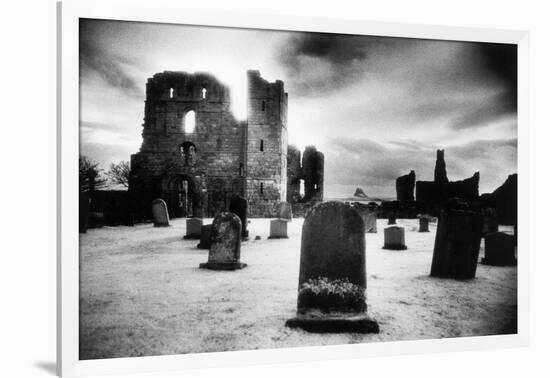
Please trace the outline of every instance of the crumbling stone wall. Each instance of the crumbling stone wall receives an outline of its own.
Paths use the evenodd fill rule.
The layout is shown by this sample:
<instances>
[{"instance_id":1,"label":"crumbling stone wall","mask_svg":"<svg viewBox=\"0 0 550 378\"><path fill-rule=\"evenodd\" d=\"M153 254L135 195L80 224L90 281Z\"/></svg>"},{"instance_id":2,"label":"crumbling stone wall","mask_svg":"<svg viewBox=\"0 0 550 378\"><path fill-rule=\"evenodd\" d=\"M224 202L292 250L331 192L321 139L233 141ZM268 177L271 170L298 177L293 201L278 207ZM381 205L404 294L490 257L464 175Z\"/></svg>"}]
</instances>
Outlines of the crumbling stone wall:
<instances>
[{"instance_id":1,"label":"crumbling stone wall","mask_svg":"<svg viewBox=\"0 0 550 378\"><path fill-rule=\"evenodd\" d=\"M164 71L148 79L146 89L145 114L142 133L143 141L139 152L131 156L131 173L129 183L129 190L134 212L138 218L149 218L151 211L151 201L155 198L163 198L167 204L171 217L184 216L212 216L227 209L231 198L240 194L249 200L250 216L267 216L266 212L277 202L286 198L286 117L287 99L282 82L268 83L262 79L257 71L248 72L249 88L248 122L238 122L232 114L229 89L210 74ZM195 120L194 130L185 127L193 113Z\"/></svg>"},{"instance_id":2,"label":"crumbling stone wall","mask_svg":"<svg viewBox=\"0 0 550 378\"><path fill-rule=\"evenodd\" d=\"M446 171L444 156L444 150L437 150L436 161L436 165L434 173L434 181L418 181L416 184L416 200L431 203L443 204L450 198L460 198L464 200L472 201L479 198L479 182L480 176L478 171L472 177L459 181L449 182Z\"/></svg>"},{"instance_id":3,"label":"crumbling stone wall","mask_svg":"<svg viewBox=\"0 0 550 378\"><path fill-rule=\"evenodd\" d=\"M297 147L289 145L287 157L287 202L294 204L301 202L322 202L324 193L324 154L320 152L313 146L306 146L304 153L300 161L301 154ZM304 195L300 194L300 181L303 181L304 187Z\"/></svg>"}]
</instances>

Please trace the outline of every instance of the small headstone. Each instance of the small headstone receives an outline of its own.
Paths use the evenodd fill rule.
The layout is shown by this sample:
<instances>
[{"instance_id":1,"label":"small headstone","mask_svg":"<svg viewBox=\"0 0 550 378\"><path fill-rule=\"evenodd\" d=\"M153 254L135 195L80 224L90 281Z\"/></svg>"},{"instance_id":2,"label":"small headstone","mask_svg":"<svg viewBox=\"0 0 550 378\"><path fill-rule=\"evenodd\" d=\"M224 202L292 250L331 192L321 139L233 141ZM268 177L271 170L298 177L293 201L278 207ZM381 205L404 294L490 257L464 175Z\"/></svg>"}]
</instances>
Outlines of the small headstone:
<instances>
[{"instance_id":1,"label":"small headstone","mask_svg":"<svg viewBox=\"0 0 550 378\"><path fill-rule=\"evenodd\" d=\"M288 221L284 219L275 219L270 221L270 235L267 239L273 239L288 238L287 231L287 227Z\"/></svg>"},{"instance_id":2,"label":"small headstone","mask_svg":"<svg viewBox=\"0 0 550 378\"><path fill-rule=\"evenodd\" d=\"M383 248L391 250L403 250L407 249L405 242L405 231L404 227L395 226L391 226L384 229L384 244Z\"/></svg>"},{"instance_id":3,"label":"small headstone","mask_svg":"<svg viewBox=\"0 0 550 378\"><path fill-rule=\"evenodd\" d=\"M498 215L496 209L492 208L482 208L481 212L483 219L482 235L486 235L492 233L498 232Z\"/></svg>"},{"instance_id":4,"label":"small headstone","mask_svg":"<svg viewBox=\"0 0 550 378\"><path fill-rule=\"evenodd\" d=\"M244 240L248 239L249 234L247 228L247 201L244 197L240 196L236 196L231 199L229 207L229 211L237 215L241 222L241 235Z\"/></svg>"},{"instance_id":5,"label":"small headstone","mask_svg":"<svg viewBox=\"0 0 550 378\"><path fill-rule=\"evenodd\" d=\"M388 219L388 225L395 225L396 223L396 217L394 216L390 216Z\"/></svg>"},{"instance_id":6,"label":"small headstone","mask_svg":"<svg viewBox=\"0 0 550 378\"><path fill-rule=\"evenodd\" d=\"M429 227L430 217L428 216L420 216L419 219L419 231L417 232L429 232Z\"/></svg>"},{"instance_id":7,"label":"small headstone","mask_svg":"<svg viewBox=\"0 0 550 378\"><path fill-rule=\"evenodd\" d=\"M467 210L443 210L439 216L430 275L434 277L461 279L465 279L474 278L478 261L481 238L482 218L480 214L476 212Z\"/></svg>"},{"instance_id":8,"label":"small headstone","mask_svg":"<svg viewBox=\"0 0 550 378\"><path fill-rule=\"evenodd\" d=\"M197 248L202 249L209 249L210 247L211 230L212 224L207 224L209 225L205 225L201 226L201 230L200 241L198 245L197 244Z\"/></svg>"},{"instance_id":9,"label":"small headstone","mask_svg":"<svg viewBox=\"0 0 550 378\"><path fill-rule=\"evenodd\" d=\"M152 201L152 211L154 223L154 227L164 227L169 226L169 218L166 203L161 199L158 198Z\"/></svg>"},{"instance_id":10,"label":"small headstone","mask_svg":"<svg viewBox=\"0 0 550 378\"><path fill-rule=\"evenodd\" d=\"M277 218L280 219L284 219L288 221L292 221L292 207L290 203L286 202L279 202L277 205Z\"/></svg>"},{"instance_id":11,"label":"small headstone","mask_svg":"<svg viewBox=\"0 0 550 378\"><path fill-rule=\"evenodd\" d=\"M186 234L183 239L200 239L201 237L202 227L203 223L203 219L194 217L186 220Z\"/></svg>"},{"instance_id":12,"label":"small headstone","mask_svg":"<svg viewBox=\"0 0 550 378\"><path fill-rule=\"evenodd\" d=\"M253 240L261 240L261 236L260 235L256 235L255 239Z\"/></svg>"},{"instance_id":13,"label":"small headstone","mask_svg":"<svg viewBox=\"0 0 550 378\"><path fill-rule=\"evenodd\" d=\"M317 205L309 211L303 224L297 308L297 316L287 321L286 326L293 328L297 327L312 332L357 332L362 333L379 332L378 324L366 316L367 305L365 301L366 275L364 223L359 214L350 206L340 202L326 202Z\"/></svg>"},{"instance_id":14,"label":"small headstone","mask_svg":"<svg viewBox=\"0 0 550 378\"><path fill-rule=\"evenodd\" d=\"M512 266L518 264L515 255L515 247L514 236L501 232L489 233L484 237L485 241L485 256L481 261L483 264L500 266Z\"/></svg>"},{"instance_id":15,"label":"small headstone","mask_svg":"<svg viewBox=\"0 0 550 378\"><path fill-rule=\"evenodd\" d=\"M231 212L222 212L215 217L211 227L210 247L209 251L208 262L199 264L199 268L218 270L233 270L245 268L246 264L240 262L241 230L241 222L238 216Z\"/></svg>"}]
</instances>

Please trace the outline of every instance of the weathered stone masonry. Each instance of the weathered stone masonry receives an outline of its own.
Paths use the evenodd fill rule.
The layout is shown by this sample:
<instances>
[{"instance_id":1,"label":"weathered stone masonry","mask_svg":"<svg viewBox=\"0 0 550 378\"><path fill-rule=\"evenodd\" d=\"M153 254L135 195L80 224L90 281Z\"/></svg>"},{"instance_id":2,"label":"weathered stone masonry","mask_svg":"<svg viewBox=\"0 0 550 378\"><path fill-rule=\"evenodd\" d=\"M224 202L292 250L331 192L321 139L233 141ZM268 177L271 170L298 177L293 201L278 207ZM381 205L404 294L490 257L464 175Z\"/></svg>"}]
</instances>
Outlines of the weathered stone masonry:
<instances>
[{"instance_id":1,"label":"weathered stone masonry","mask_svg":"<svg viewBox=\"0 0 550 378\"><path fill-rule=\"evenodd\" d=\"M171 217L186 216L212 216L227 209L230 199L237 194L249 199L249 216L273 216L276 204L286 199L287 96L282 82L269 83L262 79L258 71L248 71L248 120L243 122L237 121L230 110L230 90L209 73L162 72L148 79L146 89L145 114L142 134L143 142L139 152L131 156L131 174L129 188L134 212L138 218L150 217L150 202L156 197L166 200Z\"/></svg>"}]
</instances>

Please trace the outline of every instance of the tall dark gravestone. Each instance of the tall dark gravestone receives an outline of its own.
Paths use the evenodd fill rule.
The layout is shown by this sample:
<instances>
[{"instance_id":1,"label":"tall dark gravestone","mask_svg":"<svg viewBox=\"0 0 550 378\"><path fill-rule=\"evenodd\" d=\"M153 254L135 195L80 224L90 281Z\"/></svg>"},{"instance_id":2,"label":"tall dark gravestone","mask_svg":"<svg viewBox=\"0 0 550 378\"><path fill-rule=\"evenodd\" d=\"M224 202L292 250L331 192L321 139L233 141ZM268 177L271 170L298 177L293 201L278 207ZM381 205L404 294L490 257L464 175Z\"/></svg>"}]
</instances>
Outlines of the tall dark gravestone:
<instances>
[{"instance_id":1,"label":"tall dark gravestone","mask_svg":"<svg viewBox=\"0 0 550 378\"><path fill-rule=\"evenodd\" d=\"M297 316L285 322L287 326L293 328L301 328L307 331L325 333L352 332L367 333L379 331L378 324L366 316L367 305L365 301L366 279L365 244L365 228L361 217L351 206L338 202L326 202L317 205L309 211L303 224L297 306Z\"/></svg>"},{"instance_id":2,"label":"tall dark gravestone","mask_svg":"<svg viewBox=\"0 0 550 378\"><path fill-rule=\"evenodd\" d=\"M429 226L430 216L426 215L420 215L419 218L419 231L417 232L429 232Z\"/></svg>"},{"instance_id":3,"label":"tall dark gravestone","mask_svg":"<svg viewBox=\"0 0 550 378\"><path fill-rule=\"evenodd\" d=\"M233 270L245 268L246 264L240 262L241 232L241 222L238 216L230 212L224 212L219 214L215 217L211 227L210 244L208 262L199 264L199 268L215 270Z\"/></svg>"},{"instance_id":4,"label":"tall dark gravestone","mask_svg":"<svg viewBox=\"0 0 550 378\"><path fill-rule=\"evenodd\" d=\"M494 208L482 208L481 212L483 219L482 235L486 235L492 233L498 232L498 226L499 224L497 210Z\"/></svg>"},{"instance_id":5,"label":"tall dark gravestone","mask_svg":"<svg viewBox=\"0 0 550 378\"><path fill-rule=\"evenodd\" d=\"M515 243L514 236L501 232L496 232L485 235L484 239L485 241L485 256L481 262L486 265L505 266L513 266L517 264L517 261L515 255Z\"/></svg>"},{"instance_id":6,"label":"tall dark gravestone","mask_svg":"<svg viewBox=\"0 0 550 378\"><path fill-rule=\"evenodd\" d=\"M237 215L241 222L241 235L244 240L248 239L249 234L247 228L247 213L248 201L244 197L240 196L236 196L231 199L229 207L229 211Z\"/></svg>"},{"instance_id":7,"label":"tall dark gravestone","mask_svg":"<svg viewBox=\"0 0 550 378\"><path fill-rule=\"evenodd\" d=\"M152 211L154 222L154 227L165 227L169 226L169 217L166 204L164 200L158 198L152 201Z\"/></svg>"},{"instance_id":8,"label":"tall dark gravestone","mask_svg":"<svg viewBox=\"0 0 550 378\"><path fill-rule=\"evenodd\" d=\"M197 244L197 248L202 249L210 249L211 228L213 226L210 224L206 225L202 225L201 228L200 241L198 245Z\"/></svg>"},{"instance_id":9,"label":"tall dark gravestone","mask_svg":"<svg viewBox=\"0 0 550 378\"><path fill-rule=\"evenodd\" d=\"M434 277L461 279L465 279L474 278L478 261L481 240L482 218L480 214L476 212L468 210L443 210L440 215L438 222L430 275Z\"/></svg>"}]
</instances>

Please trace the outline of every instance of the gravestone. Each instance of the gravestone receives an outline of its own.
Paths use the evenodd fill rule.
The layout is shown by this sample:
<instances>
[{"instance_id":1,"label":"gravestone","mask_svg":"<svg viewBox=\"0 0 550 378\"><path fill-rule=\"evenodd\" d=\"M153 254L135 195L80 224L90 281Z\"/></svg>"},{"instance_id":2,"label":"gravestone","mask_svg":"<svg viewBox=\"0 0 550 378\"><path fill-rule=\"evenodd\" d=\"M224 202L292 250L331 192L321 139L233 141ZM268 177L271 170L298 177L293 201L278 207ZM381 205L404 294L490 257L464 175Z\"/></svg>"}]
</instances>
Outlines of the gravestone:
<instances>
[{"instance_id":1,"label":"gravestone","mask_svg":"<svg viewBox=\"0 0 550 378\"><path fill-rule=\"evenodd\" d=\"M429 232L429 227L430 217L425 215L421 215L420 217L419 215L419 231L417 232Z\"/></svg>"},{"instance_id":2,"label":"gravestone","mask_svg":"<svg viewBox=\"0 0 550 378\"><path fill-rule=\"evenodd\" d=\"M154 227L165 227L169 226L169 218L166 203L161 199L157 198L152 201L152 211L154 223Z\"/></svg>"},{"instance_id":3,"label":"gravestone","mask_svg":"<svg viewBox=\"0 0 550 378\"><path fill-rule=\"evenodd\" d=\"M241 230L241 222L238 216L231 212L222 212L215 217L211 226L210 247L209 251L208 262L199 264L199 268L215 270L233 270L245 268L246 264L240 262Z\"/></svg>"},{"instance_id":4,"label":"gravestone","mask_svg":"<svg viewBox=\"0 0 550 378\"><path fill-rule=\"evenodd\" d=\"M517 261L515 257L515 247L514 236L501 232L489 233L484 237L485 241L485 256L481 261L483 264L499 266L512 266L517 264Z\"/></svg>"},{"instance_id":5,"label":"gravestone","mask_svg":"<svg viewBox=\"0 0 550 378\"><path fill-rule=\"evenodd\" d=\"M367 317L366 311L367 307L365 300L366 275L364 222L359 214L350 206L340 202L326 202L317 205L309 211L303 224L302 233L299 282L296 317L288 320L285 325L292 328L297 327L311 332L330 333L344 332L379 333L378 324Z\"/></svg>"},{"instance_id":6,"label":"gravestone","mask_svg":"<svg viewBox=\"0 0 550 378\"><path fill-rule=\"evenodd\" d=\"M186 235L182 238L187 239L200 239L201 237L201 229L203 224L203 220L200 218L192 217L194 218L188 218L186 221Z\"/></svg>"},{"instance_id":7,"label":"gravestone","mask_svg":"<svg viewBox=\"0 0 550 378\"><path fill-rule=\"evenodd\" d=\"M210 247L211 230L212 224L207 224L209 225L205 225L201 226L201 230L200 241L198 245L197 244L197 248L202 249L209 249Z\"/></svg>"},{"instance_id":8,"label":"gravestone","mask_svg":"<svg viewBox=\"0 0 550 378\"><path fill-rule=\"evenodd\" d=\"M270 235L267 239L273 239L288 238L287 231L287 227L288 221L285 219L275 219L270 221Z\"/></svg>"},{"instance_id":9,"label":"gravestone","mask_svg":"<svg viewBox=\"0 0 550 378\"><path fill-rule=\"evenodd\" d=\"M474 278L478 261L481 238L482 218L480 213L468 210L442 210L438 222L430 275L434 277L461 279L465 279Z\"/></svg>"},{"instance_id":10,"label":"gravestone","mask_svg":"<svg viewBox=\"0 0 550 378\"><path fill-rule=\"evenodd\" d=\"M378 211L376 205L366 205L361 203L355 202L353 205L353 209L355 209L361 217L364 223L365 227L365 233L377 233L377 215Z\"/></svg>"},{"instance_id":11,"label":"gravestone","mask_svg":"<svg viewBox=\"0 0 550 378\"><path fill-rule=\"evenodd\" d=\"M288 221L292 221L292 205L287 202L279 202L277 205L277 218L280 219L284 219Z\"/></svg>"},{"instance_id":12,"label":"gravestone","mask_svg":"<svg viewBox=\"0 0 550 378\"><path fill-rule=\"evenodd\" d=\"M391 226L384 229L384 244L383 248L391 250L403 250L407 249L405 242L405 231L404 227L395 226Z\"/></svg>"},{"instance_id":13,"label":"gravestone","mask_svg":"<svg viewBox=\"0 0 550 378\"><path fill-rule=\"evenodd\" d=\"M249 235L247 228L247 201L244 197L240 196L236 196L231 199L229 207L229 211L237 215L241 222L241 235L243 240L247 240Z\"/></svg>"},{"instance_id":14,"label":"gravestone","mask_svg":"<svg viewBox=\"0 0 550 378\"><path fill-rule=\"evenodd\" d=\"M498 215L496 209L492 208L482 208L481 212L483 219L482 235L486 235L492 233L498 232Z\"/></svg>"},{"instance_id":15,"label":"gravestone","mask_svg":"<svg viewBox=\"0 0 550 378\"><path fill-rule=\"evenodd\" d=\"M395 225L396 223L396 218L395 216L391 216L389 217L388 218L388 223L386 224L391 225Z\"/></svg>"}]
</instances>

